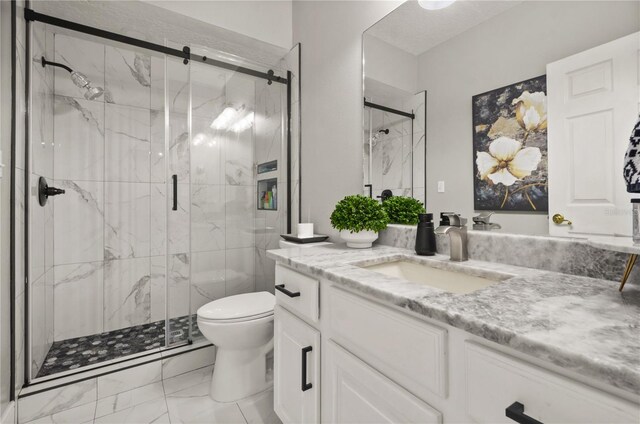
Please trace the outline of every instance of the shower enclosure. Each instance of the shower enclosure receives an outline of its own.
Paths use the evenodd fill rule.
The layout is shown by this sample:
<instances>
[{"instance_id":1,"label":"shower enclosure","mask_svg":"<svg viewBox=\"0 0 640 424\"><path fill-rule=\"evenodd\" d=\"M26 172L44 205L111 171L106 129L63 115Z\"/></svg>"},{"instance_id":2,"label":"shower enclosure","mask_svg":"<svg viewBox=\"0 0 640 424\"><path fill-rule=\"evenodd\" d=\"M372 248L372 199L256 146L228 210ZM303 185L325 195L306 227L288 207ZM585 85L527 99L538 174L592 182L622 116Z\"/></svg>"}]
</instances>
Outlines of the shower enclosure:
<instances>
[{"instance_id":1,"label":"shower enclosure","mask_svg":"<svg viewBox=\"0 0 640 424\"><path fill-rule=\"evenodd\" d=\"M37 17L31 23L27 53L29 98L25 201L27 256L26 368L28 381L52 378L182 345L206 342L198 331L195 315L200 306L218 298L241 293L274 289L274 265L266 256L266 249L277 248L279 235L289 231L298 216L298 185L297 88L297 51L293 51L278 64L266 66L200 46L183 46L168 41L163 46L185 54L173 55L129 43L123 38L89 35Z\"/></svg>"}]
</instances>

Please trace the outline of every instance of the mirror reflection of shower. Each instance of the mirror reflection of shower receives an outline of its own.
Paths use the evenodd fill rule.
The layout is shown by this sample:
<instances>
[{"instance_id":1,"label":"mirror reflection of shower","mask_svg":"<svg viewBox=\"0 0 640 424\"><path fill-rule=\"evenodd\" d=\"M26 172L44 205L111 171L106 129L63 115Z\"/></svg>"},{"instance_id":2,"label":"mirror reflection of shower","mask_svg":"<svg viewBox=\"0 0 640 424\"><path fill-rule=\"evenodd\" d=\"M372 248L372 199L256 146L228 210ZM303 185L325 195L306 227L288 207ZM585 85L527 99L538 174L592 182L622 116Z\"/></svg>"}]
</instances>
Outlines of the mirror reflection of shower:
<instances>
[{"instance_id":1,"label":"mirror reflection of shower","mask_svg":"<svg viewBox=\"0 0 640 424\"><path fill-rule=\"evenodd\" d=\"M380 130L372 136L370 140L370 144L371 148L375 147L376 144L379 139L384 135L388 135L389 134L389 130L388 128L386 129L382 129Z\"/></svg>"},{"instance_id":2,"label":"mirror reflection of shower","mask_svg":"<svg viewBox=\"0 0 640 424\"><path fill-rule=\"evenodd\" d=\"M43 56L41 59L41 63L43 67L48 65L61 68L66 70L70 73L70 77L72 81L76 86L85 90L84 97L88 100L94 100L100 97L104 93L104 89L98 86L94 86L87 76L70 68L70 67L60 63L49 61Z\"/></svg>"}]
</instances>

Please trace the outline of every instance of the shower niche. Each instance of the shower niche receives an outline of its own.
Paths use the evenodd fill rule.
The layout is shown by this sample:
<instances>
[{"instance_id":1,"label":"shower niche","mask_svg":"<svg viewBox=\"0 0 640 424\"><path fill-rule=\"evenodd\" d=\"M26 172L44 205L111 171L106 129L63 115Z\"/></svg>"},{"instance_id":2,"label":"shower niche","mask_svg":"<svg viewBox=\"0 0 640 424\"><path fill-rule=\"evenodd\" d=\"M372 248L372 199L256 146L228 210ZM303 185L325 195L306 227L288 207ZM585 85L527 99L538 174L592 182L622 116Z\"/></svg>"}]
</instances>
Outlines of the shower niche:
<instances>
[{"instance_id":1,"label":"shower niche","mask_svg":"<svg viewBox=\"0 0 640 424\"><path fill-rule=\"evenodd\" d=\"M299 185L287 175L298 175L298 52L297 47L276 63L262 64L197 45L189 45L191 53L207 60L191 60L108 40L33 21L29 28L30 97L29 134L25 151L25 194L28 227L26 257L28 315L26 325L27 381L36 382L188 344L205 342L196 325L197 308L220 297L255 291L273 291L274 279L273 263L266 256L266 249L277 248L279 235L297 221L299 193L286 197L288 185ZM37 188L41 177L63 192L40 205ZM272 164L259 179L258 164ZM181 52L184 45L168 42L167 46Z\"/></svg>"}]
</instances>

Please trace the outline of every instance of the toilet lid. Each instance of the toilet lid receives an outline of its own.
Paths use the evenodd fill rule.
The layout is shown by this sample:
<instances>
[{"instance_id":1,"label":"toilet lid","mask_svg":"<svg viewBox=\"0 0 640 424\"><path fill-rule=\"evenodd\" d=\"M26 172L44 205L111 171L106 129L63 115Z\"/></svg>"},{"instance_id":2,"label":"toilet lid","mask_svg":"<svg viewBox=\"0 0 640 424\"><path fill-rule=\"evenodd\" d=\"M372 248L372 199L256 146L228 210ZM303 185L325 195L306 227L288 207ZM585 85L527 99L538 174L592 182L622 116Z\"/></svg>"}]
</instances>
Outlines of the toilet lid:
<instances>
[{"instance_id":1,"label":"toilet lid","mask_svg":"<svg viewBox=\"0 0 640 424\"><path fill-rule=\"evenodd\" d=\"M213 301L199 308L197 314L199 318L211 320L224 320L248 318L256 318L272 314L275 306L275 296L268 292L261 292L249 293L230 296Z\"/></svg>"}]
</instances>

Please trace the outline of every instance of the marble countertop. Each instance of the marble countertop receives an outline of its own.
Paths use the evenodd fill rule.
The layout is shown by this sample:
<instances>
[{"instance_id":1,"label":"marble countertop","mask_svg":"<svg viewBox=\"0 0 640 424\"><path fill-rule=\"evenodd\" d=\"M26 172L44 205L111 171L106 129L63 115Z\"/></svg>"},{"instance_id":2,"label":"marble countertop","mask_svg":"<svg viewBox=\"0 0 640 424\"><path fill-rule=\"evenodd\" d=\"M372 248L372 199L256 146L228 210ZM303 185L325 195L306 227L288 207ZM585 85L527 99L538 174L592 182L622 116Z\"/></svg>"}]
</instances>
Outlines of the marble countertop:
<instances>
[{"instance_id":1,"label":"marble countertop","mask_svg":"<svg viewBox=\"0 0 640 424\"><path fill-rule=\"evenodd\" d=\"M631 254L640 254L640 244L635 244L631 237L617 236L593 236L588 239L587 243L592 246L597 248Z\"/></svg>"},{"instance_id":2,"label":"marble countertop","mask_svg":"<svg viewBox=\"0 0 640 424\"><path fill-rule=\"evenodd\" d=\"M267 252L268 257L302 272L326 279L476 335L561 367L634 394L640 394L640 287L633 286L620 293L618 289L619 282L570 275L475 260L459 263L450 262L447 256L422 257L407 249L380 245L369 249L350 249L342 244L330 246L273 250ZM477 276L510 275L505 281L467 294L454 294L398 278L389 277L360 266L404 259L444 269L456 270Z\"/></svg>"}]
</instances>

